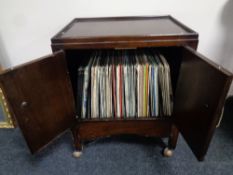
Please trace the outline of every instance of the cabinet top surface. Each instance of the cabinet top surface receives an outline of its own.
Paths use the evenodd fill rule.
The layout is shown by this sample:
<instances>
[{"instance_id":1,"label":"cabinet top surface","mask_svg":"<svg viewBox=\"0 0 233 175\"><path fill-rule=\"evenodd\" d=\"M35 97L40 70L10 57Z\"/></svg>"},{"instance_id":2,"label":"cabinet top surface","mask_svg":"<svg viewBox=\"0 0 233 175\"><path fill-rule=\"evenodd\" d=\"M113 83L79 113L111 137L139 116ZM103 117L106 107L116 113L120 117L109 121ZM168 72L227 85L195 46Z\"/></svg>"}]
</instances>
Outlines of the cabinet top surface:
<instances>
[{"instance_id":1,"label":"cabinet top surface","mask_svg":"<svg viewBox=\"0 0 233 175\"><path fill-rule=\"evenodd\" d=\"M77 18L73 20L55 36L51 39L59 39L63 40L68 39L89 39L93 38L126 37L154 37L159 36L157 37L166 36L193 36L197 35L197 33L170 16L158 16L156 17L126 17L92 18Z\"/></svg>"}]
</instances>

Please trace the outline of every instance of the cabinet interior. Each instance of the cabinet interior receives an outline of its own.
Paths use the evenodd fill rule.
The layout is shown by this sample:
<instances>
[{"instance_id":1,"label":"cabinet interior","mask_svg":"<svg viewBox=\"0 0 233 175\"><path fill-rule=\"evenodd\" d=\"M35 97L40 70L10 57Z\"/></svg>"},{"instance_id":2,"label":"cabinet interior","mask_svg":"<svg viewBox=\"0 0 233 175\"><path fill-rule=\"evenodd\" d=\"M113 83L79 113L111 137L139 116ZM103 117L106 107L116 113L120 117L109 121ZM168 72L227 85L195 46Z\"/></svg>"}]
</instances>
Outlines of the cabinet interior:
<instances>
[{"instance_id":1,"label":"cabinet interior","mask_svg":"<svg viewBox=\"0 0 233 175\"><path fill-rule=\"evenodd\" d=\"M79 67L86 64L89 60L91 55L96 51L101 50L101 52L109 51L113 51L116 49L77 49L73 50L72 49L68 50L65 50L66 57L69 74L72 86L75 101L76 105L76 114L77 112L77 106L81 104L76 104L78 103L77 96L77 73L78 67ZM180 47L153 47L155 48L150 48L148 49L154 49L160 53L162 53L166 59L170 67L171 77L171 81L173 93L173 97L175 97L175 94L176 86L179 74L179 69L181 64L182 58L182 48ZM149 48L147 48L139 48L136 50L144 51ZM160 116L155 118L160 118ZM175 99L172 100L175 102ZM164 117L162 118L166 118L168 117Z\"/></svg>"}]
</instances>

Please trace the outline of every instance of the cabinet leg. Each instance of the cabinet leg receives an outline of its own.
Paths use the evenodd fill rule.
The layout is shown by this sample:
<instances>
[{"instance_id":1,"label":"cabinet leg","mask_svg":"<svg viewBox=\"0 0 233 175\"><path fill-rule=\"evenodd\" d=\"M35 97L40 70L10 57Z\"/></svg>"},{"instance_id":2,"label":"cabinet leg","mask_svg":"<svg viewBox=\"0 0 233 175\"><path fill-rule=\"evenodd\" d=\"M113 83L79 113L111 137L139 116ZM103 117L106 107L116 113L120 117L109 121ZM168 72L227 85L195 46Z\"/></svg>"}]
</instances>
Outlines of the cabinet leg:
<instances>
[{"instance_id":1,"label":"cabinet leg","mask_svg":"<svg viewBox=\"0 0 233 175\"><path fill-rule=\"evenodd\" d=\"M177 148L176 147L179 133L178 129L173 125L172 126L170 136L168 142L168 146L163 149L163 156L166 157L171 157L173 154L173 149Z\"/></svg>"},{"instance_id":2,"label":"cabinet leg","mask_svg":"<svg viewBox=\"0 0 233 175\"><path fill-rule=\"evenodd\" d=\"M83 147L83 145L81 139L78 137L76 137L75 140L75 149L78 151L82 151Z\"/></svg>"},{"instance_id":3,"label":"cabinet leg","mask_svg":"<svg viewBox=\"0 0 233 175\"><path fill-rule=\"evenodd\" d=\"M78 158L82 155L82 151L83 147L82 142L80 136L76 133L78 132L73 132L74 141L75 151L73 152L73 156L77 158Z\"/></svg>"},{"instance_id":4,"label":"cabinet leg","mask_svg":"<svg viewBox=\"0 0 233 175\"><path fill-rule=\"evenodd\" d=\"M179 133L178 129L173 125L172 126L170 136L168 142L168 147L171 149L175 149L177 144L178 137Z\"/></svg>"},{"instance_id":5,"label":"cabinet leg","mask_svg":"<svg viewBox=\"0 0 233 175\"><path fill-rule=\"evenodd\" d=\"M82 155L82 151L83 147L81 140L77 138L75 138L75 149L77 149L73 152L73 156L77 158L78 158Z\"/></svg>"}]
</instances>

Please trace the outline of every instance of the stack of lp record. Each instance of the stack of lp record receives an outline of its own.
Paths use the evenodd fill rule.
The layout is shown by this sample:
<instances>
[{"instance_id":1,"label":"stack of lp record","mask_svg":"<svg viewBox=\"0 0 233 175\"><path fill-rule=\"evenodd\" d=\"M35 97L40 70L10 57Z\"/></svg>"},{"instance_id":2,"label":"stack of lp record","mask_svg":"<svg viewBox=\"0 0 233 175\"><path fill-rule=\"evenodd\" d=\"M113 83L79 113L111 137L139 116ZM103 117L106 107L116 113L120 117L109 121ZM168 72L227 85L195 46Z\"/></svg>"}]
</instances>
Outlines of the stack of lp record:
<instances>
[{"instance_id":1,"label":"stack of lp record","mask_svg":"<svg viewBox=\"0 0 233 175\"><path fill-rule=\"evenodd\" d=\"M77 75L78 81L77 88L77 100L78 116L83 119L92 118L126 118L147 117L170 116L172 113L173 107L172 88L170 74L170 67L165 57L160 53L152 49L141 51L143 50L100 51L95 51L90 57L87 63L77 69Z\"/></svg>"}]
</instances>

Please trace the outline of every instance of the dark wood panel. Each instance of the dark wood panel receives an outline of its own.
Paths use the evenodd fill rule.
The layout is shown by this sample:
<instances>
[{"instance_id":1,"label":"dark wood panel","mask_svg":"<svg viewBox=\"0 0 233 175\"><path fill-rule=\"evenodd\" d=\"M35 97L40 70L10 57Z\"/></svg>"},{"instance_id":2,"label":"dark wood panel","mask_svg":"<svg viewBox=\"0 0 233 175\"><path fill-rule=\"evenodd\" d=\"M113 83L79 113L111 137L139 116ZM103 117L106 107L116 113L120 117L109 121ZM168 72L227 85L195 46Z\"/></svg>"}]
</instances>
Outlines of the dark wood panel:
<instances>
[{"instance_id":1,"label":"dark wood panel","mask_svg":"<svg viewBox=\"0 0 233 175\"><path fill-rule=\"evenodd\" d=\"M140 121L134 120L116 120L114 121L80 121L77 126L74 130L77 139L83 140L89 140L101 137L111 136L116 135L125 134L129 134L145 136L158 137L168 137L170 134L171 128L171 124L172 122L168 120L138 120Z\"/></svg>"},{"instance_id":2,"label":"dark wood panel","mask_svg":"<svg viewBox=\"0 0 233 175\"><path fill-rule=\"evenodd\" d=\"M186 40L194 40L199 35L195 34L197 35L166 35L161 35L155 36L151 35L145 36L132 36L128 35L117 37L110 36L108 37L100 37L102 36L83 38L61 38L53 39L52 37L52 42L55 43L74 43L78 42L81 43L100 42L121 42L126 41L130 42L137 41L143 41L143 40L147 41L151 41L156 40L161 41Z\"/></svg>"},{"instance_id":3,"label":"dark wood panel","mask_svg":"<svg viewBox=\"0 0 233 175\"><path fill-rule=\"evenodd\" d=\"M72 91L63 52L58 52L46 57L30 62L10 70L8 70L0 76L0 83L2 84L4 92L13 111L17 120L18 124L21 129L29 147L32 153L36 152L72 125L75 120L75 116L74 111L75 111Z\"/></svg>"},{"instance_id":4,"label":"dark wood panel","mask_svg":"<svg viewBox=\"0 0 233 175\"><path fill-rule=\"evenodd\" d=\"M168 40L164 39L164 40L141 39L139 40L131 41L127 40L111 41L98 41L82 42L76 41L78 42L58 43L52 43L51 47L53 51L63 50L72 49L107 49L111 48L116 49L132 49L136 48L153 47L160 47L167 46L165 47L172 46L183 46L187 45L193 47L193 48L197 48L198 39L180 39Z\"/></svg>"},{"instance_id":5,"label":"dark wood panel","mask_svg":"<svg viewBox=\"0 0 233 175\"><path fill-rule=\"evenodd\" d=\"M208 148L223 107L225 98L232 80L232 74L225 70L206 58L190 48L187 47L183 49L183 56L177 88L175 96L175 106L174 108L175 122L179 130L182 134L190 147L198 159L199 160L203 160Z\"/></svg>"},{"instance_id":6,"label":"dark wood panel","mask_svg":"<svg viewBox=\"0 0 233 175\"><path fill-rule=\"evenodd\" d=\"M157 16L153 17L119 17L97 18L78 18L74 20L53 38L86 38L105 37L109 37L134 36L161 36L161 35L165 36L178 35L188 35L197 34L195 32L179 22L170 16Z\"/></svg>"},{"instance_id":7,"label":"dark wood panel","mask_svg":"<svg viewBox=\"0 0 233 175\"><path fill-rule=\"evenodd\" d=\"M88 18L74 19L56 35L51 39L53 51L61 49L90 48L103 48L126 47L141 47L164 46L178 46L185 45L185 43L194 43L193 45L198 42L198 35L197 33L170 16L155 16L153 17L121 17L99 18Z\"/></svg>"}]
</instances>

